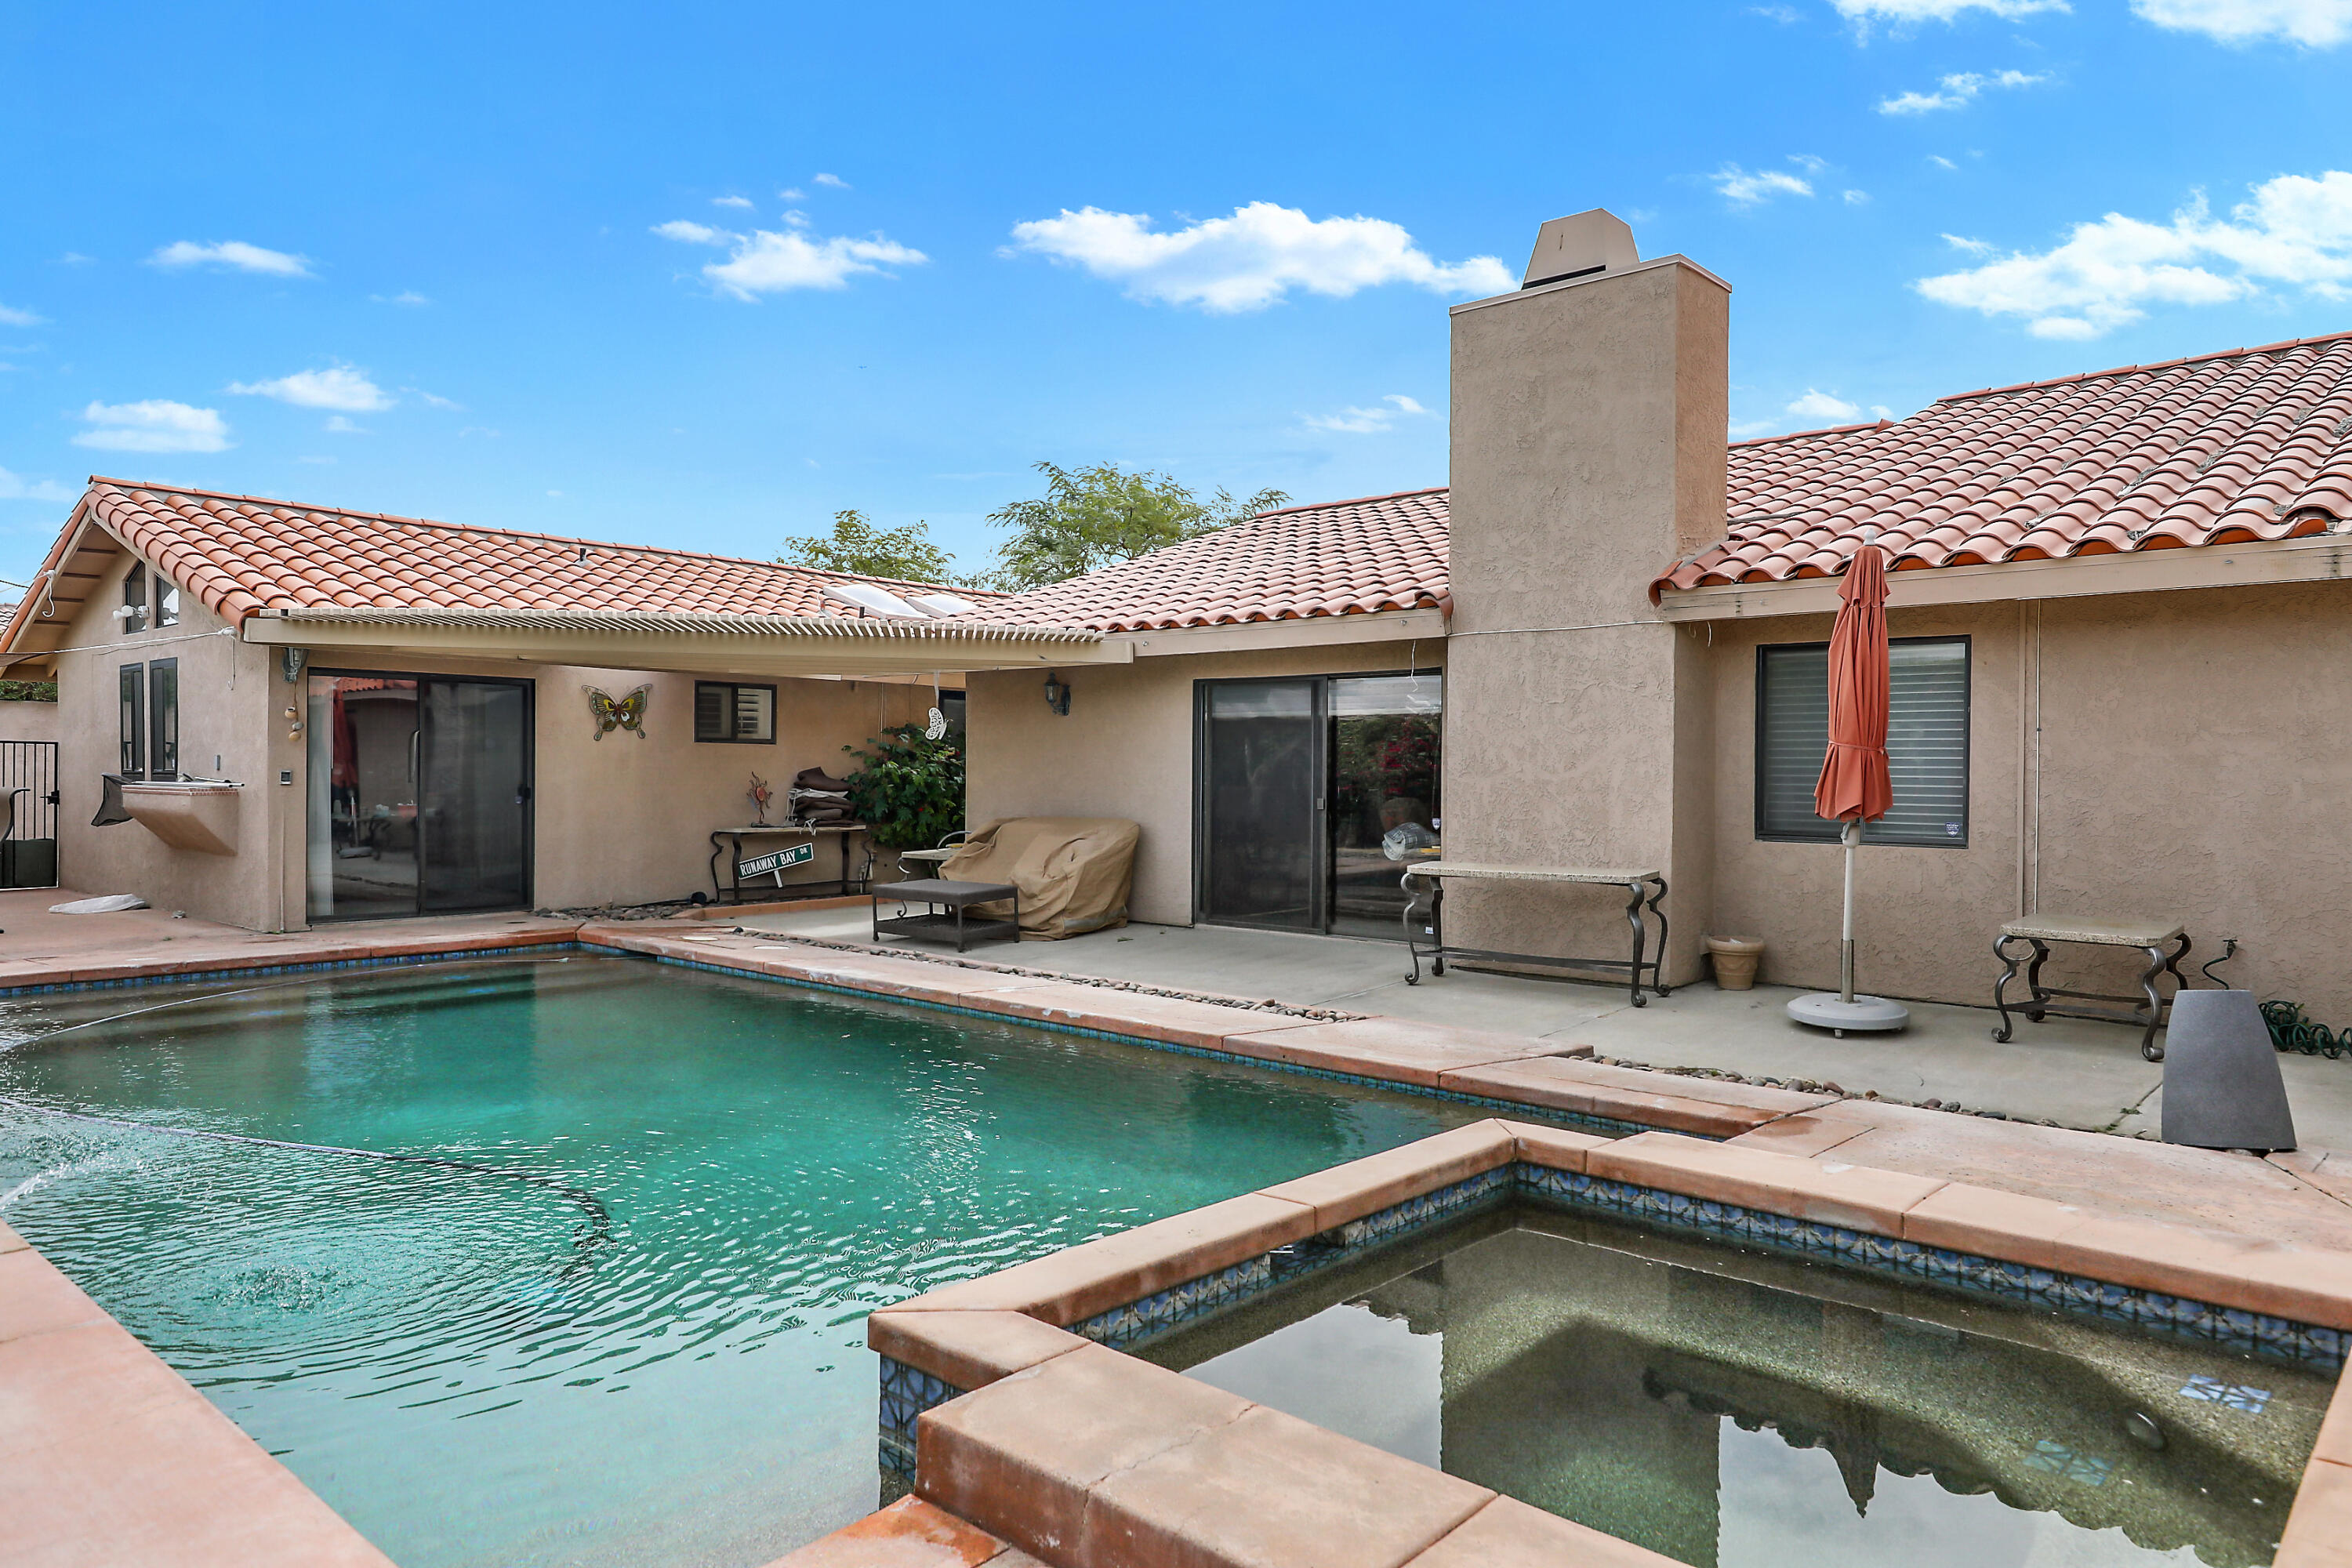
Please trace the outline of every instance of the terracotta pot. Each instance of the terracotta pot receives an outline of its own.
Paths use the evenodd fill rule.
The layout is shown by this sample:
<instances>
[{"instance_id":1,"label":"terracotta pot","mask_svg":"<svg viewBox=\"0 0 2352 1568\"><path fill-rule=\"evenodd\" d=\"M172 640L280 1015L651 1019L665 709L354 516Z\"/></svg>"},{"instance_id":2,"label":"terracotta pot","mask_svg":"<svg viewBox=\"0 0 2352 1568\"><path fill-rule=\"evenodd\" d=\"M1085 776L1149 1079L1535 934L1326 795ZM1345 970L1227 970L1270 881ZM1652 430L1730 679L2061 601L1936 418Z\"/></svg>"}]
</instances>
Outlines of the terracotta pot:
<instances>
[{"instance_id":1,"label":"terracotta pot","mask_svg":"<svg viewBox=\"0 0 2352 1568\"><path fill-rule=\"evenodd\" d=\"M1704 939L1706 947L1712 959L1717 985L1722 990L1745 990L1752 988L1759 961L1765 947L1764 942L1726 937L1708 936Z\"/></svg>"}]
</instances>

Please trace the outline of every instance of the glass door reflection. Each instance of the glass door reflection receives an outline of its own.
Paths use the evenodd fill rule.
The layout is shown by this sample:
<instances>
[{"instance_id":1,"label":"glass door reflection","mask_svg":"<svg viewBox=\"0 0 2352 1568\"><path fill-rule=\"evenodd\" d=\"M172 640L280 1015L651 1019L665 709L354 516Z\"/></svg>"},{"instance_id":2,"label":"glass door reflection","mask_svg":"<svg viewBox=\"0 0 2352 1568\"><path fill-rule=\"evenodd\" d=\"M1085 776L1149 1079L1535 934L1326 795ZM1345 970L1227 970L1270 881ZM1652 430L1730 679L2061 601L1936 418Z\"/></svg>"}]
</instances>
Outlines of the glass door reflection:
<instances>
[{"instance_id":1,"label":"glass door reflection","mask_svg":"<svg viewBox=\"0 0 2352 1568\"><path fill-rule=\"evenodd\" d=\"M1332 679L1328 689L1329 853L1326 930L1334 934L1395 940L1401 937L1405 897L1401 884L1404 865L1432 857L1438 845L1442 676L1428 674Z\"/></svg>"}]
</instances>

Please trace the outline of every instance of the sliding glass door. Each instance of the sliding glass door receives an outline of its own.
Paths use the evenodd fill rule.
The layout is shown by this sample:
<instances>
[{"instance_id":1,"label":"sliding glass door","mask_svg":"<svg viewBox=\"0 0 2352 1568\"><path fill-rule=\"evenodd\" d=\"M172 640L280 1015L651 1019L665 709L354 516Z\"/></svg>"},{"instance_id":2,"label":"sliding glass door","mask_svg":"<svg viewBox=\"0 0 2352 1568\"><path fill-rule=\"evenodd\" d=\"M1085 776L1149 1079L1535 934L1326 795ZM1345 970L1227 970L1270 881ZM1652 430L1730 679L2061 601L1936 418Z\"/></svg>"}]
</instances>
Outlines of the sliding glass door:
<instances>
[{"instance_id":1,"label":"sliding glass door","mask_svg":"<svg viewBox=\"0 0 2352 1568\"><path fill-rule=\"evenodd\" d=\"M308 907L312 921L523 908L530 906L531 779L531 689L528 683L353 672L311 674L308 696Z\"/></svg>"},{"instance_id":2,"label":"sliding glass door","mask_svg":"<svg viewBox=\"0 0 2352 1568\"><path fill-rule=\"evenodd\" d=\"M1438 841L1442 676L1427 673L1201 682L1197 695L1196 906L1201 919L1217 923L1390 939L1401 937L1402 863L1431 851Z\"/></svg>"}]
</instances>

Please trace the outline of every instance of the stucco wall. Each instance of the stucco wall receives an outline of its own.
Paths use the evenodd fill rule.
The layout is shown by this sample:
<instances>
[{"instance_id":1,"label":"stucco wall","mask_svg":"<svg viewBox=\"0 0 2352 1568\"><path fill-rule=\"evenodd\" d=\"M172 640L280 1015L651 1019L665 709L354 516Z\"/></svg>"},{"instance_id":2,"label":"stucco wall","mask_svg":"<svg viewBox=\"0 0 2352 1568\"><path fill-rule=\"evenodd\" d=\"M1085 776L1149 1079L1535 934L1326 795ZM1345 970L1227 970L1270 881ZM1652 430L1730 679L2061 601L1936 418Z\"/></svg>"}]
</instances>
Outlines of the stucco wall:
<instances>
[{"instance_id":1,"label":"stucco wall","mask_svg":"<svg viewBox=\"0 0 2352 1568\"><path fill-rule=\"evenodd\" d=\"M1136 821L1141 827L1131 912L1138 921L1189 925L1193 916L1194 688L1198 680L1290 675L1391 673L1443 667L1443 648L1431 639L1144 658L1127 665L1085 667L1058 672L1073 692L1067 717L1053 714L1042 698L1043 675L1033 670L973 673L969 682L970 775L967 815L973 824L1013 816L1104 816Z\"/></svg>"},{"instance_id":2,"label":"stucco wall","mask_svg":"<svg viewBox=\"0 0 2352 1568\"><path fill-rule=\"evenodd\" d=\"M2304 1002L2319 1017L2352 1024L2352 975L2340 938L2352 925L2352 584L2250 587L1890 612L1893 636L1971 636L1970 832L1966 849L1865 847L1858 893L1859 973L1867 988L1899 996L1985 1004L1999 967L1989 950L1999 922L2021 910L2178 918L2198 942L2189 967L2220 952L2221 936L2239 937L2242 955L2221 973L2231 984ZM1761 977L1779 984L1829 986L1837 979L1839 853L1832 846L1758 843L1753 817L1754 664L1757 643L1820 641L1832 624L1822 616L1715 626L1711 657L1719 761L1715 795L1718 869L1711 930L1769 942ZM2137 962L2068 947L2053 964L2051 982L2123 990Z\"/></svg>"},{"instance_id":3,"label":"stucco wall","mask_svg":"<svg viewBox=\"0 0 2352 1568\"><path fill-rule=\"evenodd\" d=\"M55 742L59 737L58 704L55 702L0 700L0 741Z\"/></svg>"},{"instance_id":4,"label":"stucco wall","mask_svg":"<svg viewBox=\"0 0 2352 1568\"><path fill-rule=\"evenodd\" d=\"M183 595L180 625L125 635L112 615L130 558L119 555L68 630L67 653L59 657L59 884L91 894L135 892L156 907L257 929L279 929L278 895L285 846L273 810L299 804L299 791L275 785L275 771L294 760L282 740L273 742L271 718L291 689L274 679L274 651L240 644L193 596ZM242 782L236 804L237 854L224 857L172 847L135 821L100 828L89 826L100 802L100 775L119 767L118 673L122 666L160 658L178 660L180 760L183 773Z\"/></svg>"}]
</instances>

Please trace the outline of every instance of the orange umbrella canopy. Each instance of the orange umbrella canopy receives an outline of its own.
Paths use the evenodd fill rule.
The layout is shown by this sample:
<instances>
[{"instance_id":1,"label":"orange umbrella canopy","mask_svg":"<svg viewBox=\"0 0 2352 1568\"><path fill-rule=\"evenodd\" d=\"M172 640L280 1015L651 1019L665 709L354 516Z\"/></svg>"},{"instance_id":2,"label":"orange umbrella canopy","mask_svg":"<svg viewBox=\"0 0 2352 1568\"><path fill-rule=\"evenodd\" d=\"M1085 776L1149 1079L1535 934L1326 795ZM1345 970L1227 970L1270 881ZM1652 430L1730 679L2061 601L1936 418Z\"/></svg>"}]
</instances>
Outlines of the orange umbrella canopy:
<instances>
[{"instance_id":1,"label":"orange umbrella canopy","mask_svg":"<svg viewBox=\"0 0 2352 1568\"><path fill-rule=\"evenodd\" d=\"M1816 790L1816 815L1822 818L1874 820L1885 816L1893 803L1886 748L1890 685L1888 639L1885 605L1887 592L1884 557L1875 544L1864 544L1855 552L1840 588L1841 604L1831 643L1828 666L1829 744Z\"/></svg>"}]
</instances>

